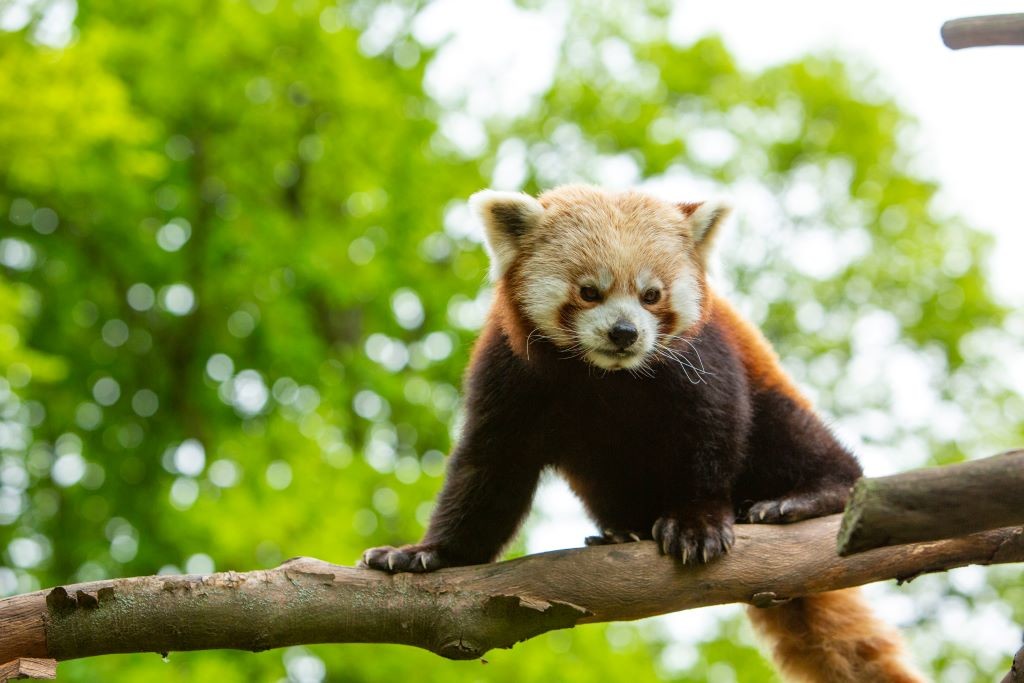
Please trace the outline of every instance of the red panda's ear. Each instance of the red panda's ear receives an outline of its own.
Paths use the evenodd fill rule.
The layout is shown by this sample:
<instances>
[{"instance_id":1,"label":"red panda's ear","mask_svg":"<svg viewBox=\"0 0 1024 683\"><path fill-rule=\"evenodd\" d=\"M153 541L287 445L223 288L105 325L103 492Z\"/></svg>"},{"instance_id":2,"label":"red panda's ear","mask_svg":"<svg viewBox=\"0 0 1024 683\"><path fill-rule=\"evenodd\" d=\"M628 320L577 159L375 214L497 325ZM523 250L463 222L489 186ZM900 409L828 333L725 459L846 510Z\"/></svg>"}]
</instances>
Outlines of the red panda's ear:
<instances>
[{"instance_id":1,"label":"red panda's ear","mask_svg":"<svg viewBox=\"0 0 1024 683\"><path fill-rule=\"evenodd\" d=\"M731 212L731 207L723 201L716 200L694 203L678 203L677 207L687 220L694 243L700 256L706 258L718 229L725 219Z\"/></svg>"},{"instance_id":2,"label":"red panda's ear","mask_svg":"<svg viewBox=\"0 0 1024 683\"><path fill-rule=\"evenodd\" d=\"M484 228L485 241L491 260L490 272L492 280L496 281L501 278L511 265L518 252L521 239L540 222L544 210L540 203L534 198L524 193L486 190L475 193L469 198L470 208L475 211L482 221Z\"/></svg>"}]
</instances>

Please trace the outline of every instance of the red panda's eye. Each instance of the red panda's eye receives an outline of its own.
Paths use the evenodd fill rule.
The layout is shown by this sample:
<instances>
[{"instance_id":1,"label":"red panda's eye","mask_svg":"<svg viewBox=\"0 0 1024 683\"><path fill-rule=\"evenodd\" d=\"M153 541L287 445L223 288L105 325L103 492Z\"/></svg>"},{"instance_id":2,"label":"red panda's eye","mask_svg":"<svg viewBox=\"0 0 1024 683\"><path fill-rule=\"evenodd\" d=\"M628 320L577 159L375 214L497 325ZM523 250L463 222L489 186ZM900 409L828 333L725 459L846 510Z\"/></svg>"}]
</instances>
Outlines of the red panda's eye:
<instances>
[{"instance_id":1,"label":"red panda's eye","mask_svg":"<svg viewBox=\"0 0 1024 683\"><path fill-rule=\"evenodd\" d=\"M642 293L642 302L646 305L651 305L657 303L661 297L661 291L655 288L649 288Z\"/></svg>"},{"instance_id":2,"label":"red panda's eye","mask_svg":"<svg viewBox=\"0 0 1024 683\"><path fill-rule=\"evenodd\" d=\"M590 286L583 286L580 290L580 295L583 300L589 302L595 302L600 300L601 295L598 289Z\"/></svg>"}]
</instances>

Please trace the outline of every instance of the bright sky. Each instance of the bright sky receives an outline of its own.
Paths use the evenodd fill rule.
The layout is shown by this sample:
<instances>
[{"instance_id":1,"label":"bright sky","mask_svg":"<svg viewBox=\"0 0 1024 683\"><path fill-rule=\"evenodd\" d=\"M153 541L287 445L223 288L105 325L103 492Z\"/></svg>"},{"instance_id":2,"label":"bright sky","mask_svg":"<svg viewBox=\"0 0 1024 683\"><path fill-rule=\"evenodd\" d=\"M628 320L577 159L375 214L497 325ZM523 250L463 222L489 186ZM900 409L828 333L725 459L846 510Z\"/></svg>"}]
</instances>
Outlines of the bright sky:
<instances>
[{"instance_id":1,"label":"bright sky","mask_svg":"<svg viewBox=\"0 0 1024 683\"><path fill-rule=\"evenodd\" d=\"M1008 0L933 0L924 4L871 0L854 3L829 3L804 0L777 0L767 3L720 0L716 2L681 2L672 23L672 35L686 42L712 31L721 34L735 55L748 67L759 68L811 51L836 50L864 61L879 71L883 87L920 121L921 170L941 181L946 207L965 216L972 224L996 234L999 240L993 263L993 283L1007 303L1024 305L1024 278L1020 274L1020 261L1024 254L1024 213L1020 210L1018 194L1024 185L1024 47L975 48L953 52L944 46L938 33L943 22L951 18L1024 11L1022 3Z\"/></svg>"}]
</instances>

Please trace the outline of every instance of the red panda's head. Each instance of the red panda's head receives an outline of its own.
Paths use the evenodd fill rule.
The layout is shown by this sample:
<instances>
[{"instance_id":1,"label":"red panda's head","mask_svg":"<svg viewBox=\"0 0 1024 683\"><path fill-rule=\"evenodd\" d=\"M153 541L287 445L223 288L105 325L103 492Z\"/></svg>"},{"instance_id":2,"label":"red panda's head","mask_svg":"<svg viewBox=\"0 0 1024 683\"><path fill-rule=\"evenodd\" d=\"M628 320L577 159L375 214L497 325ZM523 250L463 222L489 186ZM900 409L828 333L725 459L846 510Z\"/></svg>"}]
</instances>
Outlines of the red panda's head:
<instances>
[{"instance_id":1,"label":"red panda's head","mask_svg":"<svg viewBox=\"0 0 1024 683\"><path fill-rule=\"evenodd\" d=\"M658 349L699 324L706 306L705 261L710 241L729 208L719 203L671 204L637 192L612 192L589 186L573 185L550 190L536 199L523 193L481 191L470 199L484 224L487 248L491 256L491 275L525 321L525 334L541 337L596 366L610 370L642 368L658 356Z\"/></svg>"}]
</instances>

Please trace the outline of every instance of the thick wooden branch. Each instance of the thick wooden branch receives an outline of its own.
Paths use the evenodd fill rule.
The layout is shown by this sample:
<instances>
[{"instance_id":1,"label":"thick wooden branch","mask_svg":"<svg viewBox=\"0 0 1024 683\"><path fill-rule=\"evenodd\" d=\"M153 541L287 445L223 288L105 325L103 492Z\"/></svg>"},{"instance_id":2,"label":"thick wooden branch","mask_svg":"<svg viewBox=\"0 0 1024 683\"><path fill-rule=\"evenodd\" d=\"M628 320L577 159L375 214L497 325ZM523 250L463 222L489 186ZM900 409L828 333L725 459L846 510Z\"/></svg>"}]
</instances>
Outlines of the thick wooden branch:
<instances>
[{"instance_id":1,"label":"thick wooden branch","mask_svg":"<svg viewBox=\"0 0 1024 683\"><path fill-rule=\"evenodd\" d=\"M193 576L153 576L76 584L0 600L0 662L29 657L63 660L104 654L228 648L256 651L297 644L357 642L398 643L417 646L454 659L476 658L495 647L505 647L545 632L586 623L634 619L708 605L745 602L765 607L793 597L894 578L903 579L965 565L1024 561L1024 530L1017 528L995 530L951 540L875 550L842 559L835 554L835 538L841 518L837 515L786 526L739 525L735 549L725 558L706 567L684 568L671 558L659 556L652 541L545 553L495 564L445 570L431 574L386 574L298 557L273 570Z\"/></svg>"},{"instance_id":2,"label":"thick wooden branch","mask_svg":"<svg viewBox=\"0 0 1024 683\"><path fill-rule=\"evenodd\" d=\"M959 49L973 47L1010 45L1024 45L1024 14L1005 14L1001 15L980 16L956 19L945 22L941 29L941 35L945 45L951 49Z\"/></svg>"},{"instance_id":3,"label":"thick wooden branch","mask_svg":"<svg viewBox=\"0 0 1024 683\"><path fill-rule=\"evenodd\" d=\"M955 537L984 530L1024 524L1024 449L987 458L953 465L916 470L886 477L862 479L856 483L838 536L838 550L842 556L878 547Z\"/></svg>"}]
</instances>

